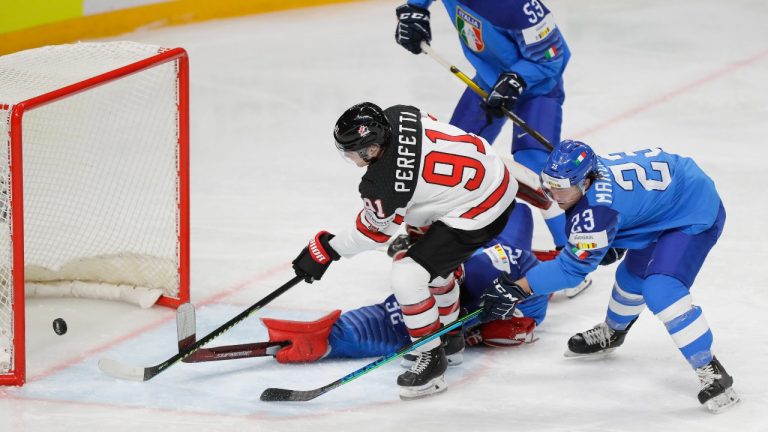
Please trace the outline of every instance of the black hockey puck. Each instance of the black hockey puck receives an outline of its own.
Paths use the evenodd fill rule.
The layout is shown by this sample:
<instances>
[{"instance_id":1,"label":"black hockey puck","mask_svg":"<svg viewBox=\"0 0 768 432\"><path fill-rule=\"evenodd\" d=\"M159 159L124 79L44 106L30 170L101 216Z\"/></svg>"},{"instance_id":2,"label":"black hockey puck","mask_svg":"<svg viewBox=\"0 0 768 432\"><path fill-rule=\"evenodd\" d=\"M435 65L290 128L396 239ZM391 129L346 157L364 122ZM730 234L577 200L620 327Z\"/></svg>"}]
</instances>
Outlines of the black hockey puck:
<instances>
[{"instance_id":1,"label":"black hockey puck","mask_svg":"<svg viewBox=\"0 0 768 432\"><path fill-rule=\"evenodd\" d=\"M65 321L61 318L56 318L53 322L53 326L54 332L58 335L64 335L67 331L67 325Z\"/></svg>"}]
</instances>

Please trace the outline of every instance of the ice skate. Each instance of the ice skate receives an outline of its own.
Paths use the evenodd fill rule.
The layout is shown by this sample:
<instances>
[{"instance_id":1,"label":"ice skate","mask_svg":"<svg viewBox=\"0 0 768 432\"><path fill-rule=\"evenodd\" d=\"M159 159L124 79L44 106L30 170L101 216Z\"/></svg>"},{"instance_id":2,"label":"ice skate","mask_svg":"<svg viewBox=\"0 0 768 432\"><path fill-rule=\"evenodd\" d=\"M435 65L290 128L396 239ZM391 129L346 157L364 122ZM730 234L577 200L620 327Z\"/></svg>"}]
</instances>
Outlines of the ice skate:
<instances>
[{"instance_id":1,"label":"ice skate","mask_svg":"<svg viewBox=\"0 0 768 432\"><path fill-rule=\"evenodd\" d=\"M634 319L625 330L613 330L604 322L600 323L584 333L578 333L570 338L568 342L568 348L564 354L565 357L580 357L598 354L607 354L612 352L618 347L622 345L627 334L634 321Z\"/></svg>"},{"instance_id":2,"label":"ice skate","mask_svg":"<svg viewBox=\"0 0 768 432\"><path fill-rule=\"evenodd\" d=\"M448 366L444 348L440 346L426 352L418 352L416 361L412 367L398 377L397 383L400 387L400 398L403 400L410 400L422 398L434 394L443 392L447 390L447 385L444 378L444 374Z\"/></svg>"},{"instance_id":3,"label":"ice skate","mask_svg":"<svg viewBox=\"0 0 768 432\"><path fill-rule=\"evenodd\" d=\"M580 294L592 285L592 280L590 276L587 276L583 281L576 286L571 288L567 288L563 290L564 294L569 298L573 298Z\"/></svg>"},{"instance_id":4,"label":"ice skate","mask_svg":"<svg viewBox=\"0 0 768 432\"><path fill-rule=\"evenodd\" d=\"M462 331L458 331L454 332L451 332L442 338L443 340L443 344L449 367L458 365L463 362L463 354L465 346L464 336ZM418 354L415 351L404 355L400 363L402 367L407 369L411 368L418 358Z\"/></svg>"},{"instance_id":5,"label":"ice skate","mask_svg":"<svg viewBox=\"0 0 768 432\"><path fill-rule=\"evenodd\" d=\"M702 387L698 395L699 402L704 405L713 413L718 413L729 408L739 402L740 398L732 387L733 383L733 379L725 370L717 359L713 357L712 361L703 367L696 369L696 372L701 383Z\"/></svg>"}]
</instances>

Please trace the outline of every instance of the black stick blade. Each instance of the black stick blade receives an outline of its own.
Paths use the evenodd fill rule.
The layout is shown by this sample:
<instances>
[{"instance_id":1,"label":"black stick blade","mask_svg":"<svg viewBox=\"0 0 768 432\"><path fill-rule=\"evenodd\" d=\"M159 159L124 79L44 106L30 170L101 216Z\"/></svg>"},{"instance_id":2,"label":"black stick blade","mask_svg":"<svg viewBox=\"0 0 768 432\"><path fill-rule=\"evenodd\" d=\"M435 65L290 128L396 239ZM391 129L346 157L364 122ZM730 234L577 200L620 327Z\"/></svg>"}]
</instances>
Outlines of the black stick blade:
<instances>
[{"instance_id":1,"label":"black stick blade","mask_svg":"<svg viewBox=\"0 0 768 432\"><path fill-rule=\"evenodd\" d=\"M268 388L261 394L260 399L262 401L269 402L292 401L309 401L325 393L324 388L307 391L301 391L276 388Z\"/></svg>"},{"instance_id":2,"label":"black stick blade","mask_svg":"<svg viewBox=\"0 0 768 432\"><path fill-rule=\"evenodd\" d=\"M260 400L263 401L269 401L267 402L276 401L290 401L292 396L293 390L284 389L276 388L268 388L261 393Z\"/></svg>"}]
</instances>

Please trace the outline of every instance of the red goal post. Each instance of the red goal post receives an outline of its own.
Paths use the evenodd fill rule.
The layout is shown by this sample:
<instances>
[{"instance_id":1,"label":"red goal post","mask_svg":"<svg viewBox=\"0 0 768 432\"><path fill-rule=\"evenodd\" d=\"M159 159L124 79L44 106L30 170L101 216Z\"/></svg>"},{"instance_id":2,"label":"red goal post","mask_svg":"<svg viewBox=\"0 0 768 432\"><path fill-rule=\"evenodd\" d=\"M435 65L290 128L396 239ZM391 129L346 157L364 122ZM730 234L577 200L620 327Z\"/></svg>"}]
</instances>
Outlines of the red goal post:
<instances>
[{"instance_id":1,"label":"red goal post","mask_svg":"<svg viewBox=\"0 0 768 432\"><path fill-rule=\"evenodd\" d=\"M25 295L54 295L113 299L137 303L146 308L155 303L173 308L189 300L189 70L187 53L181 48L168 49L130 42L104 42L51 46L28 50L0 57L0 385L22 385L26 378L25 325Z\"/></svg>"}]
</instances>

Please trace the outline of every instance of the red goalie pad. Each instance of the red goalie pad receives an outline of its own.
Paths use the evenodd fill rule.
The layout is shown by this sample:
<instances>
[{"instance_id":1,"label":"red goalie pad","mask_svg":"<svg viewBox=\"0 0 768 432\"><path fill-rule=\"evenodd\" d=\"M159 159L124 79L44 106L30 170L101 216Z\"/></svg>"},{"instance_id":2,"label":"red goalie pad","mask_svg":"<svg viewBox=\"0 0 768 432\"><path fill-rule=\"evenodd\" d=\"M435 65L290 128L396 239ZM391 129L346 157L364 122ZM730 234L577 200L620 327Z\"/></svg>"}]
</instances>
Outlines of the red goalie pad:
<instances>
[{"instance_id":1,"label":"red goalie pad","mask_svg":"<svg viewBox=\"0 0 768 432\"><path fill-rule=\"evenodd\" d=\"M276 355L276 360L281 363L311 362L321 359L328 351L328 338L333 325L339 318L342 310L336 310L313 322L281 320L270 318L261 318L268 331L270 341L274 342L281 341L291 341L290 345L279 350Z\"/></svg>"},{"instance_id":2,"label":"red goalie pad","mask_svg":"<svg viewBox=\"0 0 768 432\"><path fill-rule=\"evenodd\" d=\"M485 345L496 347L503 347L519 345L532 342L534 330L536 326L534 319L527 317L514 317L507 320L498 320L483 324L479 328L482 341Z\"/></svg>"}]
</instances>

